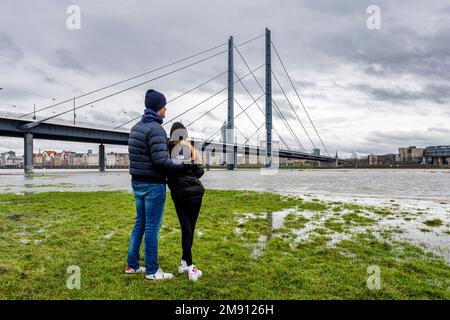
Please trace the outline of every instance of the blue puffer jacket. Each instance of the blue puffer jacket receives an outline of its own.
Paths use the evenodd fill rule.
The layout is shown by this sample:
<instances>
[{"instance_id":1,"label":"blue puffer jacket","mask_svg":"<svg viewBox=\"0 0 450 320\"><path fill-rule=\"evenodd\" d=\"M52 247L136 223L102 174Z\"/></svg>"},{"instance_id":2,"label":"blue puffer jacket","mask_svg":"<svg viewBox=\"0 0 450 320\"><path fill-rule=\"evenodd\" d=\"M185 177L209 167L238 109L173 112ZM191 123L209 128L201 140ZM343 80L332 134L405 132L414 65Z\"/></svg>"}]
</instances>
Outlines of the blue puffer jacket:
<instances>
[{"instance_id":1,"label":"blue puffer jacket","mask_svg":"<svg viewBox=\"0 0 450 320\"><path fill-rule=\"evenodd\" d=\"M167 148L167 138L166 133L162 126L163 119L157 113L150 109L146 109L144 114L141 119L131 130L128 141L130 165L129 171L134 181L143 181L153 183L166 183L166 178L168 174L177 171L181 171L186 169L184 164L176 164L169 158Z\"/></svg>"}]
</instances>

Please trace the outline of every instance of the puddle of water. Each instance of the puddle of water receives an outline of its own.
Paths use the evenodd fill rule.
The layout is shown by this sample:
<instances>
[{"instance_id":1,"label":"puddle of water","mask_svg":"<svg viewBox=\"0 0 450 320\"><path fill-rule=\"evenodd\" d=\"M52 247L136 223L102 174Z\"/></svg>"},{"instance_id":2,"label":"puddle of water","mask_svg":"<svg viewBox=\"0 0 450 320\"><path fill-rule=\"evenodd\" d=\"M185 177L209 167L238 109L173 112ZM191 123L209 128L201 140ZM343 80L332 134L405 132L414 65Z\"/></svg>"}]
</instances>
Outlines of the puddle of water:
<instances>
[{"instance_id":1,"label":"puddle of water","mask_svg":"<svg viewBox=\"0 0 450 320\"><path fill-rule=\"evenodd\" d=\"M264 213L256 215L249 213L236 219L238 223L243 224L251 219L260 218L266 218L272 230L284 228L285 219L290 214L300 215L309 220L300 228L287 228L296 236L290 244L294 248L296 243L309 240L311 236L320 235L317 229L326 229L325 235L330 238L327 244L330 248L344 240L349 240L355 235L370 232L383 241L391 242L396 241L404 241L420 247L427 252L431 252L443 258L450 264L450 215L448 211L448 203L440 203L425 201L412 201L400 202L396 201L394 207L392 201L385 201L384 205L380 205L380 202L366 199L353 199L352 203L367 207L362 209L357 213L361 217L372 219L374 221L363 225L351 222L346 224L342 216L355 212L346 208L338 212L334 212L331 204L329 210L319 212L315 211L299 211L295 208L290 208L268 214ZM252 256L257 257L262 254L266 246L266 242L273 236L280 236L271 232L267 235L262 235L254 246ZM344 223L345 233L325 228L325 222L331 218L337 223ZM441 226L431 227L424 224L426 220L439 219L443 222ZM310 201L318 195L306 195L303 199ZM348 200L334 198L333 200L348 204ZM242 234L242 229L238 227L234 230L238 235ZM392 214L380 214L372 211L392 212ZM422 229L429 229L429 232L423 232ZM333 202L327 199L328 204ZM387 232L388 236L382 235ZM334 206L341 206L340 203Z\"/></svg>"}]
</instances>

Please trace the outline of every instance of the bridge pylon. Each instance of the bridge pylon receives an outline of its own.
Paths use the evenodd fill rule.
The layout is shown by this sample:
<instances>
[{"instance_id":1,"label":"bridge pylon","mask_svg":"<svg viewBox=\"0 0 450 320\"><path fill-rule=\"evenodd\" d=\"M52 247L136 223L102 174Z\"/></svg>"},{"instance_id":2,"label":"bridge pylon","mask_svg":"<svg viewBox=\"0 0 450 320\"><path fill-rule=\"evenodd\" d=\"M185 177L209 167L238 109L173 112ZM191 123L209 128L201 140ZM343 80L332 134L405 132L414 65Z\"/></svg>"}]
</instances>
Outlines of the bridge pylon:
<instances>
[{"instance_id":1,"label":"bridge pylon","mask_svg":"<svg viewBox=\"0 0 450 320\"><path fill-rule=\"evenodd\" d=\"M231 147L234 143L234 80L234 59L233 55L234 49L233 36L230 36L228 43L228 103L226 135L226 142L227 146L226 151L226 162L228 170L233 170L236 164L235 161L235 147L231 151Z\"/></svg>"},{"instance_id":2,"label":"bridge pylon","mask_svg":"<svg viewBox=\"0 0 450 320\"><path fill-rule=\"evenodd\" d=\"M266 167L272 167L272 81L271 58L271 32L267 27L265 33L265 111L266 143Z\"/></svg>"}]
</instances>

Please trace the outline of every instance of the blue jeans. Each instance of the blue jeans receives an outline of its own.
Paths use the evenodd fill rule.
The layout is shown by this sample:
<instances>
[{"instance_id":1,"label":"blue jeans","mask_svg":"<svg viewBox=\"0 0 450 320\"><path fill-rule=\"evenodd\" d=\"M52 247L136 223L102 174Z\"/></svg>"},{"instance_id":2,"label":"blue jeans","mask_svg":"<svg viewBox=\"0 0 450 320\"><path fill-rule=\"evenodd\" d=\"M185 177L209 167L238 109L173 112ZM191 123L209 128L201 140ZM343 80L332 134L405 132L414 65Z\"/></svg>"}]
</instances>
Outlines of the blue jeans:
<instances>
[{"instance_id":1,"label":"blue jeans","mask_svg":"<svg viewBox=\"0 0 450 320\"><path fill-rule=\"evenodd\" d=\"M145 265L147 274L152 274L156 273L159 267L158 262L158 237L163 215L166 197L166 185L157 183L149 183L132 181L132 186L134 194L136 207L136 222L131 234L127 260L128 266L135 269L139 268L140 252L141 243L145 233L144 250Z\"/></svg>"}]
</instances>

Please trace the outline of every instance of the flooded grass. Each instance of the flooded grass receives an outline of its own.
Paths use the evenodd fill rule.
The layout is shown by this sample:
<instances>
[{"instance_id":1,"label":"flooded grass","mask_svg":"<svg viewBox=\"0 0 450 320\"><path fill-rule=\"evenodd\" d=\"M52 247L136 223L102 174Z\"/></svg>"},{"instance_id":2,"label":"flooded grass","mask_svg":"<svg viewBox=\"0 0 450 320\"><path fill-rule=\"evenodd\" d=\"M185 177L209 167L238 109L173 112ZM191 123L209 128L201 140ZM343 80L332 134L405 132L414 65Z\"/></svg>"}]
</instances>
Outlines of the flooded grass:
<instances>
[{"instance_id":1,"label":"flooded grass","mask_svg":"<svg viewBox=\"0 0 450 320\"><path fill-rule=\"evenodd\" d=\"M450 221L428 214L406 221L417 213L415 209L384 207L319 199L306 195L301 197L242 191L221 191L207 190L198 222L193 251L194 261L204 272L204 276L196 283L189 282L187 277L176 274L181 252L179 224L169 196L160 236L159 262L164 270L175 273L175 279L162 283L146 282L141 275L127 276L123 274L129 238L135 215L133 196L127 192L55 192L20 195L0 194L0 299L413 299L450 299L450 259L446 260ZM82 274L80 290L70 290L66 287L67 267L73 265L80 266ZM377 265L381 271L381 290L367 289L368 266ZM439 243L443 252L432 246L433 243ZM426 221L434 221L432 226L427 226ZM409 239L420 239L420 244Z\"/></svg>"},{"instance_id":2,"label":"flooded grass","mask_svg":"<svg viewBox=\"0 0 450 320\"><path fill-rule=\"evenodd\" d=\"M305 227L306 222L307 222L310 220L306 218L299 214L289 213L284 219L284 226L287 228L301 229Z\"/></svg>"},{"instance_id":3,"label":"flooded grass","mask_svg":"<svg viewBox=\"0 0 450 320\"><path fill-rule=\"evenodd\" d=\"M439 219L435 219L431 220L427 220L422 223L430 227L438 227L443 225L443 221Z\"/></svg>"}]
</instances>

